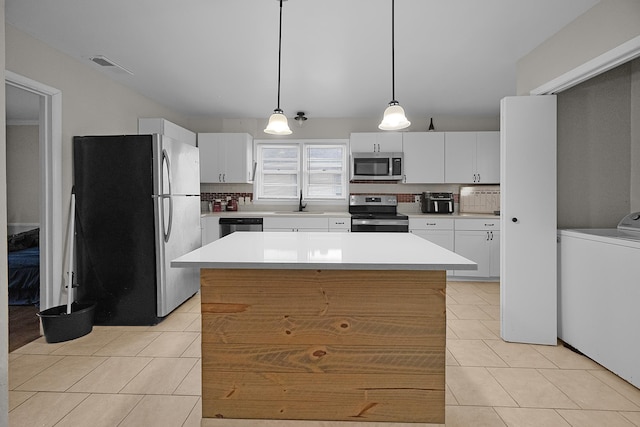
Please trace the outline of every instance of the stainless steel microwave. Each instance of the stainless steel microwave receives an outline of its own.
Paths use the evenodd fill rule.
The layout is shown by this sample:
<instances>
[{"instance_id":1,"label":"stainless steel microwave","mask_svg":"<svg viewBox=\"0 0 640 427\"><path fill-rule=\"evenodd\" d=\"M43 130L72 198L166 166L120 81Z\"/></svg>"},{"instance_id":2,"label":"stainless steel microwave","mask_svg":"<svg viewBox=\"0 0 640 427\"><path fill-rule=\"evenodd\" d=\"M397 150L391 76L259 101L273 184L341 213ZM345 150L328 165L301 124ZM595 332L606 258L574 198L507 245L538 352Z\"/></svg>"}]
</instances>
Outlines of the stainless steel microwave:
<instances>
[{"instance_id":1,"label":"stainless steel microwave","mask_svg":"<svg viewBox=\"0 0 640 427\"><path fill-rule=\"evenodd\" d=\"M364 153L360 152L358 153L352 153L351 172L351 180L403 180L403 152L370 152Z\"/></svg>"}]
</instances>

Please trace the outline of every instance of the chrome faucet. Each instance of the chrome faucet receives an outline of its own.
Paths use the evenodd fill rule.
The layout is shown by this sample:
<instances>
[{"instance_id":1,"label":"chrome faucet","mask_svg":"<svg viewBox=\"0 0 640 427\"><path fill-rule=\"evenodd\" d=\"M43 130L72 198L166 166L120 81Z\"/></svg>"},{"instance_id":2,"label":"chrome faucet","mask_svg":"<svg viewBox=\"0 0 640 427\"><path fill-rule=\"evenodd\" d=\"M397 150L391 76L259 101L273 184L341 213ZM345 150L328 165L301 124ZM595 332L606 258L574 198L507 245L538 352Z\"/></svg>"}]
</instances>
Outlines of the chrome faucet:
<instances>
[{"instance_id":1,"label":"chrome faucet","mask_svg":"<svg viewBox=\"0 0 640 427\"><path fill-rule=\"evenodd\" d=\"M300 191L299 206L298 211L301 212L306 208L306 204L303 204L302 201L302 190Z\"/></svg>"}]
</instances>

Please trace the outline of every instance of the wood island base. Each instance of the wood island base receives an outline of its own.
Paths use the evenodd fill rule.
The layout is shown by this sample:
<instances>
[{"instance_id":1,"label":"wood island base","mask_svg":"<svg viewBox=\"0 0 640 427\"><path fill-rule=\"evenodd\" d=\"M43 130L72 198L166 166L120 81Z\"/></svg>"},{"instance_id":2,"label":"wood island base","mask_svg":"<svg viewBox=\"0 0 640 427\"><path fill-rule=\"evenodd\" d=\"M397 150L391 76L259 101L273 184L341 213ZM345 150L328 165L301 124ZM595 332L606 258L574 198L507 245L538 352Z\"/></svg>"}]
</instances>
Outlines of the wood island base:
<instances>
[{"instance_id":1,"label":"wood island base","mask_svg":"<svg viewBox=\"0 0 640 427\"><path fill-rule=\"evenodd\" d=\"M430 270L213 269L201 268L202 333L202 426L213 425L215 419L320 420L370 422L445 423L445 341L446 319L445 301L446 271Z\"/></svg>"}]
</instances>

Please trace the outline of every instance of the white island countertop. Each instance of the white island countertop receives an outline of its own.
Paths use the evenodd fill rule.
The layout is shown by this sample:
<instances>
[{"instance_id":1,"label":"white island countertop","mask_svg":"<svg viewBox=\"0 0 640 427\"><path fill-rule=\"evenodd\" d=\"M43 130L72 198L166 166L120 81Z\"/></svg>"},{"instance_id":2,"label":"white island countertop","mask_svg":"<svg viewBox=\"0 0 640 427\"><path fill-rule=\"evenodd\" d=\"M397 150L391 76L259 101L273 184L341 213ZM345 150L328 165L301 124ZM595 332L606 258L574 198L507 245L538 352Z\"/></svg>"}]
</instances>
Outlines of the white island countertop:
<instances>
[{"instance_id":1,"label":"white island countertop","mask_svg":"<svg viewBox=\"0 0 640 427\"><path fill-rule=\"evenodd\" d=\"M267 269L310 269L343 270L473 270L478 268L476 263L417 236L409 233L332 233L310 232L236 232L171 261L171 267L194 268Z\"/></svg>"}]
</instances>

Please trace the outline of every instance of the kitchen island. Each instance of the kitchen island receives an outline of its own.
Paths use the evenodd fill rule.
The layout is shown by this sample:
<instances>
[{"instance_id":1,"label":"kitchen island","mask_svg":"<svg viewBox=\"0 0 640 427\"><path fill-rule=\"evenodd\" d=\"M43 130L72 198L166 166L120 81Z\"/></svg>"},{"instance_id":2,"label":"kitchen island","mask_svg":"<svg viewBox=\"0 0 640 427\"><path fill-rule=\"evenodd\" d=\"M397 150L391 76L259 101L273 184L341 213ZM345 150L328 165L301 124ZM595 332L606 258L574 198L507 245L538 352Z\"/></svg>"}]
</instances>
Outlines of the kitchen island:
<instances>
[{"instance_id":1,"label":"kitchen island","mask_svg":"<svg viewBox=\"0 0 640 427\"><path fill-rule=\"evenodd\" d=\"M202 426L224 425L224 419L267 419L444 423L445 387L446 269L475 269L475 263L416 236L406 233L296 233L276 232L250 233L236 232L174 260L172 267L201 268L202 334Z\"/></svg>"}]
</instances>

